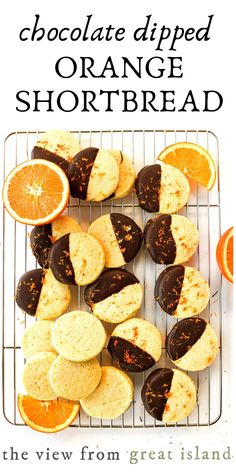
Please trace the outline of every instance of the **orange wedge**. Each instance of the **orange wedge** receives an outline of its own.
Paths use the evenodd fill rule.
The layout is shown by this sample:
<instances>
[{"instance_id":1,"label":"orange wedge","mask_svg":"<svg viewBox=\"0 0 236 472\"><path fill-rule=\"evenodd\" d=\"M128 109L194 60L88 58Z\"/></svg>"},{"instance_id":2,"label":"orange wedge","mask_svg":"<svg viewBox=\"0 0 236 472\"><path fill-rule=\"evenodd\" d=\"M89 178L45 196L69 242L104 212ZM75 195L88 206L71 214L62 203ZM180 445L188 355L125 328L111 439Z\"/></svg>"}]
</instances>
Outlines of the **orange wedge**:
<instances>
[{"instance_id":1,"label":"orange wedge","mask_svg":"<svg viewBox=\"0 0 236 472\"><path fill-rule=\"evenodd\" d=\"M204 186L209 190L213 187L216 177L216 167L214 161L206 149L196 144L187 142L180 142L171 145L165 148L158 157L158 159L177 168L189 178Z\"/></svg>"},{"instance_id":2,"label":"orange wedge","mask_svg":"<svg viewBox=\"0 0 236 472\"><path fill-rule=\"evenodd\" d=\"M224 277L228 280L233 283L233 227L231 227L222 235L218 243L216 251L216 255L219 268Z\"/></svg>"},{"instance_id":3,"label":"orange wedge","mask_svg":"<svg viewBox=\"0 0 236 472\"><path fill-rule=\"evenodd\" d=\"M58 217L67 205L70 193L68 180L64 172L55 164L49 161L39 159L35 159L23 163L14 168L7 177L3 189L3 199L6 209L13 218L21 223L37 226L49 223Z\"/></svg>"},{"instance_id":4,"label":"orange wedge","mask_svg":"<svg viewBox=\"0 0 236 472\"><path fill-rule=\"evenodd\" d=\"M76 404L63 399L59 399L50 401L41 401L25 395L18 395L18 407L21 417L28 426L37 431L47 433L53 433L58 432L68 427L74 420L78 414L80 408L79 404Z\"/></svg>"}]
</instances>

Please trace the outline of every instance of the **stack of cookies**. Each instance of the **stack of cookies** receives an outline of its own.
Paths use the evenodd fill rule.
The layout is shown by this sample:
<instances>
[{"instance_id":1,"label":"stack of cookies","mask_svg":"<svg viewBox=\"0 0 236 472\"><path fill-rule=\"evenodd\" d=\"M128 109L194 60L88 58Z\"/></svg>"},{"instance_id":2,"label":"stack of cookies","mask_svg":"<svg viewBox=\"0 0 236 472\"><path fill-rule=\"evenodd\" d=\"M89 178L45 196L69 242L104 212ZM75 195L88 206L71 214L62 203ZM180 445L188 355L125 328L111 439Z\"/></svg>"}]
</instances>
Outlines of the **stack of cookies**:
<instances>
[{"instance_id":1,"label":"stack of cookies","mask_svg":"<svg viewBox=\"0 0 236 472\"><path fill-rule=\"evenodd\" d=\"M128 194L135 183L136 193L140 207L147 212L158 214L148 220L143 232L134 220L122 213L109 213L101 216L92 222L87 232L83 231L80 224L70 216L61 216L49 224L33 228L30 234L30 246L40 268L25 273L19 280L16 293L16 302L24 312L36 318L37 322L25 331L22 342L22 349L27 361L23 373L23 381L26 391L32 398L43 401L51 401L61 397L69 401L79 402L86 413L96 418L111 419L118 417L128 408L133 399L134 389L129 373L139 373L155 367L161 357L162 347L161 335L156 326L141 318L136 318L142 304L143 289L137 277L122 267L134 259L140 250L143 240L153 263L169 266L161 272L156 282L154 296L163 311L174 318L181 319L168 334L166 341L166 351L175 368L157 368L150 373L144 383L141 394L144 407L156 420L167 422L179 421L190 414L196 403L196 388L191 378L181 370L198 371L206 368L214 361L218 350L218 341L213 328L201 318L196 317L206 308L209 300L209 287L199 270L182 265L191 258L198 246L198 229L188 218L174 213L186 204L190 191L189 183L184 174L172 166L163 162L142 168L135 179L135 171L129 158L120 151L90 147L81 150L77 140L68 132L52 131L43 134L32 150L32 158L51 160L62 168L69 180L71 196L88 201L100 202L112 198L122 198ZM91 311L69 311L72 285L85 287L84 299ZM114 366L101 366L97 358L105 347L110 354ZM108 338L103 322L113 324L112 334Z\"/></svg>"},{"instance_id":2,"label":"stack of cookies","mask_svg":"<svg viewBox=\"0 0 236 472\"><path fill-rule=\"evenodd\" d=\"M134 185L135 175L134 167L131 160L120 150L108 149L100 149L93 147L89 147L84 149L80 149L80 144L71 133L59 130L52 130L42 134L32 150L32 158L49 160L60 166L66 174L69 180L71 196L84 200L99 202L111 198L116 199L125 197L130 191Z\"/></svg>"},{"instance_id":3,"label":"stack of cookies","mask_svg":"<svg viewBox=\"0 0 236 472\"><path fill-rule=\"evenodd\" d=\"M55 323L51 321L40 321L25 331L22 342L23 352L27 360L23 373L23 382L26 390L31 397L44 401L50 401L59 397L76 402L80 401L84 409L88 414L102 418L115 418L125 411L129 406L133 398L133 384L128 376L116 368L111 366L101 367L99 362L96 358L105 346L107 336L102 323L94 316L86 312L76 311L62 315ZM115 402L111 405L110 397Z\"/></svg>"}]
</instances>

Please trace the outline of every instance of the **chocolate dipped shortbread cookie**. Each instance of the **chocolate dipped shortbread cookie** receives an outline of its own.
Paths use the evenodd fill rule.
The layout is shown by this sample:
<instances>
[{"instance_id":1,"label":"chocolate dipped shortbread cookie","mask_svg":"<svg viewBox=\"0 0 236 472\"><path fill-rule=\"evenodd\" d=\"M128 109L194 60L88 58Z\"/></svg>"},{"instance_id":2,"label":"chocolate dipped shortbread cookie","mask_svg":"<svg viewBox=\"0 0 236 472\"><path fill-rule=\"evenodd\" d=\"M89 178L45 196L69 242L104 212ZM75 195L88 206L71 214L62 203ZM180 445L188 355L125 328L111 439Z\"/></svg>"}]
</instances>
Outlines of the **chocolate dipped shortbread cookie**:
<instances>
[{"instance_id":1,"label":"chocolate dipped shortbread cookie","mask_svg":"<svg viewBox=\"0 0 236 472\"><path fill-rule=\"evenodd\" d=\"M42 320L53 320L60 316L68 307L71 300L71 294L68 285L65 285L56 280L51 270L49 269L35 269L25 273L19 280L16 292L16 303L23 311L30 315Z\"/></svg>"},{"instance_id":2,"label":"chocolate dipped shortbread cookie","mask_svg":"<svg viewBox=\"0 0 236 472\"><path fill-rule=\"evenodd\" d=\"M170 358L175 365L185 370L194 371L203 370L214 362L218 351L218 340L215 331L209 323L200 318L190 318L179 321L171 330L166 340L166 346L167 352Z\"/></svg>"},{"instance_id":3,"label":"chocolate dipped shortbread cookie","mask_svg":"<svg viewBox=\"0 0 236 472\"><path fill-rule=\"evenodd\" d=\"M112 268L119 267L131 261L137 255L142 243L142 232L138 225L129 217L123 214L117 213L110 213L102 216L96 219L90 226L88 232L96 238L102 244L105 254L105 267Z\"/></svg>"},{"instance_id":4,"label":"chocolate dipped shortbread cookie","mask_svg":"<svg viewBox=\"0 0 236 472\"><path fill-rule=\"evenodd\" d=\"M116 158L110 152L103 149L99 149L94 147L90 147L82 150L73 158L68 170L68 175L70 186L71 195L87 201L101 201L108 198L116 190L119 179L119 165Z\"/></svg>"},{"instance_id":5,"label":"chocolate dipped shortbread cookie","mask_svg":"<svg viewBox=\"0 0 236 472\"><path fill-rule=\"evenodd\" d=\"M92 310L95 316L96 316L101 320L112 323L119 323L134 316L141 307L143 292L140 282L133 274L123 269L109 269L103 272L97 280L86 287L84 294L85 301Z\"/></svg>"},{"instance_id":6,"label":"chocolate dipped shortbread cookie","mask_svg":"<svg viewBox=\"0 0 236 472\"><path fill-rule=\"evenodd\" d=\"M31 155L31 159L45 159L55 163L67 174L69 164L73 158L80 150L80 145L78 140L74 137L72 133L66 131L60 130L50 130L40 135L39 139L33 148Z\"/></svg>"},{"instance_id":7,"label":"chocolate dipped shortbread cookie","mask_svg":"<svg viewBox=\"0 0 236 472\"><path fill-rule=\"evenodd\" d=\"M91 235L83 232L66 234L56 241L52 246L49 253L49 265L56 279L62 283L72 285L86 285L96 280L103 270L105 262L105 257L102 245Z\"/></svg>"},{"instance_id":8,"label":"chocolate dipped shortbread cookie","mask_svg":"<svg viewBox=\"0 0 236 472\"><path fill-rule=\"evenodd\" d=\"M196 389L193 380L188 375L177 369L160 368L153 371L147 378L142 389L141 395L144 406L147 412L157 420L165 422L176 422L181 420L191 413L196 403Z\"/></svg>"},{"instance_id":9,"label":"chocolate dipped shortbread cookie","mask_svg":"<svg viewBox=\"0 0 236 472\"><path fill-rule=\"evenodd\" d=\"M198 231L196 225L186 217L179 215L161 214L147 221L144 232L144 241L147 249L154 262L161 264L180 264L189 260L197 248L198 244Z\"/></svg>"},{"instance_id":10,"label":"chocolate dipped shortbread cookie","mask_svg":"<svg viewBox=\"0 0 236 472\"><path fill-rule=\"evenodd\" d=\"M187 178L179 170L172 166L163 163L159 164L148 165L141 169L137 176L135 183L136 192L139 202L141 208L149 212L172 213L178 211L186 204L190 191L190 187Z\"/></svg>"},{"instance_id":11,"label":"chocolate dipped shortbread cookie","mask_svg":"<svg viewBox=\"0 0 236 472\"><path fill-rule=\"evenodd\" d=\"M33 228L30 234L30 245L33 253L37 261L41 267L48 268L49 266L48 257L50 248L55 241L64 235L70 233L78 232L82 231L82 230L78 222L72 218L68 216L61 216L55 220L47 225L37 226Z\"/></svg>"},{"instance_id":12,"label":"chocolate dipped shortbread cookie","mask_svg":"<svg viewBox=\"0 0 236 472\"><path fill-rule=\"evenodd\" d=\"M108 350L117 366L129 372L139 372L147 370L155 364L159 359L161 355L161 336L159 330L149 322L145 320L137 318L133 318L122 323L117 326L112 333L111 337L108 344Z\"/></svg>"},{"instance_id":13,"label":"chocolate dipped shortbread cookie","mask_svg":"<svg viewBox=\"0 0 236 472\"><path fill-rule=\"evenodd\" d=\"M192 267L185 267L182 265L173 265L161 272L156 282L155 289L155 299L163 310L170 315L177 318L186 318L201 313L206 307L208 303L210 294L209 287L207 282L199 271Z\"/></svg>"},{"instance_id":14,"label":"chocolate dipped shortbread cookie","mask_svg":"<svg viewBox=\"0 0 236 472\"><path fill-rule=\"evenodd\" d=\"M135 170L133 165L130 159L123 152L119 151L110 150L111 153L114 153L114 156L121 156L119 167L119 179L118 184L114 192L111 196L110 198L117 199L123 198L123 197L127 196L132 189L135 181Z\"/></svg>"}]
</instances>

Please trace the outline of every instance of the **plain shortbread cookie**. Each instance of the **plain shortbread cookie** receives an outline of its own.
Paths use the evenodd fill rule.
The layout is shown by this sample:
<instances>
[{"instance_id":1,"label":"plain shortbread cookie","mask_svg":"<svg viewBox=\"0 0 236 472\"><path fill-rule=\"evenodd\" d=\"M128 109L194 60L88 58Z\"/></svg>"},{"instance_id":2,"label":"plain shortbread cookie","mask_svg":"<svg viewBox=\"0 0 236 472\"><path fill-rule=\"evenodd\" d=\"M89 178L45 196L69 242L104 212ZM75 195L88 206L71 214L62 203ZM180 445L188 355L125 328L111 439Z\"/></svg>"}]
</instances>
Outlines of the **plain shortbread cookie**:
<instances>
[{"instance_id":1,"label":"plain shortbread cookie","mask_svg":"<svg viewBox=\"0 0 236 472\"><path fill-rule=\"evenodd\" d=\"M50 352L41 352L35 354L29 358L23 369L23 383L26 390L29 395L36 399L44 401L48 401L53 400L57 398L57 394L53 390L50 383L49 378L49 373L51 366L57 357L57 354Z\"/></svg>"},{"instance_id":2,"label":"plain shortbread cookie","mask_svg":"<svg viewBox=\"0 0 236 472\"><path fill-rule=\"evenodd\" d=\"M86 397L92 393L97 386L101 377L101 370L99 362L96 358L83 362L76 362L68 360L59 355L52 365L50 371L50 382L54 391L56 392L58 396L69 400L76 401Z\"/></svg>"},{"instance_id":3,"label":"plain shortbread cookie","mask_svg":"<svg viewBox=\"0 0 236 472\"><path fill-rule=\"evenodd\" d=\"M101 322L93 315L87 312L81 311L73 311L62 316L55 323L52 330L52 342L56 351L68 360L80 362L89 360L97 356L101 352L105 345L106 341L106 332Z\"/></svg>"},{"instance_id":4,"label":"plain shortbread cookie","mask_svg":"<svg viewBox=\"0 0 236 472\"><path fill-rule=\"evenodd\" d=\"M90 395L85 399L81 400L81 406L87 414L93 417L104 419L112 419L116 418L126 411L133 399L134 386L127 374L116 368L111 366L105 366L101 368L102 372L101 380L98 386L91 395Z\"/></svg>"},{"instance_id":5,"label":"plain shortbread cookie","mask_svg":"<svg viewBox=\"0 0 236 472\"><path fill-rule=\"evenodd\" d=\"M24 356L27 358L31 357L34 354L40 352L55 352L55 348L54 350L51 339L51 332L54 322L45 320L39 320L31 326L25 330L23 335L21 345Z\"/></svg>"}]
</instances>

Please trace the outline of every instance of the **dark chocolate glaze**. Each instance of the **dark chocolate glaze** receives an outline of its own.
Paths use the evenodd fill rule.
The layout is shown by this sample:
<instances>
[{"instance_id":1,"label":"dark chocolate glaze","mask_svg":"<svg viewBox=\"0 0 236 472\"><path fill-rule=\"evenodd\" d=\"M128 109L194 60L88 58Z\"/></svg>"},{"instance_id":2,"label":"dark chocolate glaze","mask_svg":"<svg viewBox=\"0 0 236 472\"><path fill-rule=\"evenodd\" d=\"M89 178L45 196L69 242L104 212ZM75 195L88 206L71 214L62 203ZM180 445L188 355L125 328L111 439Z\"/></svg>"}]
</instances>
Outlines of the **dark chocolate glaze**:
<instances>
[{"instance_id":1,"label":"dark chocolate glaze","mask_svg":"<svg viewBox=\"0 0 236 472\"><path fill-rule=\"evenodd\" d=\"M144 234L144 238L145 244L154 262L161 264L170 264L174 263L176 255L176 244L172 234L171 227L171 223L172 219L171 215L165 214L161 214L151 219L149 219L145 227Z\"/></svg>"},{"instance_id":2,"label":"dark chocolate glaze","mask_svg":"<svg viewBox=\"0 0 236 472\"><path fill-rule=\"evenodd\" d=\"M160 189L161 185L161 164L155 164L153 165L149 165L144 167L138 174L135 183L136 192L139 202L140 207L148 212L159 212Z\"/></svg>"},{"instance_id":3,"label":"dark chocolate glaze","mask_svg":"<svg viewBox=\"0 0 236 472\"><path fill-rule=\"evenodd\" d=\"M149 354L131 342L127 340L117 336L111 336L108 345L108 349L114 362L115 362L117 366L126 371L131 372L141 372L146 370L153 366L155 362L154 358Z\"/></svg>"},{"instance_id":4,"label":"dark chocolate glaze","mask_svg":"<svg viewBox=\"0 0 236 472\"><path fill-rule=\"evenodd\" d=\"M206 328L206 323L204 319L198 318L193 317L184 319L177 323L175 325L170 332L167 337L166 342L166 348L169 356L171 360L175 361L179 359L190 350L193 345L197 342L204 332Z\"/></svg>"},{"instance_id":5,"label":"dark chocolate glaze","mask_svg":"<svg viewBox=\"0 0 236 472\"><path fill-rule=\"evenodd\" d=\"M86 287L84 294L85 301L87 305L91 307L95 304L119 292L124 288L129 285L140 283L138 279L131 273L123 269L109 269L103 272L97 280Z\"/></svg>"},{"instance_id":6,"label":"dark chocolate glaze","mask_svg":"<svg viewBox=\"0 0 236 472\"><path fill-rule=\"evenodd\" d=\"M36 312L39 300L44 279L45 273L44 269L35 269L25 273L19 280L16 292L16 303L23 311L32 316L34 316Z\"/></svg>"},{"instance_id":7,"label":"dark chocolate glaze","mask_svg":"<svg viewBox=\"0 0 236 472\"><path fill-rule=\"evenodd\" d=\"M69 166L68 173L68 177L70 185L70 192L73 197L77 197L81 199L86 200L87 196L87 192L89 180L94 162L99 151L99 149L94 147L90 147L80 151L80 152L75 155L72 161Z\"/></svg>"},{"instance_id":8,"label":"dark chocolate glaze","mask_svg":"<svg viewBox=\"0 0 236 472\"><path fill-rule=\"evenodd\" d=\"M136 255L141 247L142 241L142 232L138 225L129 217L123 214L117 213L111 213L110 216L111 221L116 238L123 256L126 263L130 262Z\"/></svg>"},{"instance_id":9,"label":"dark chocolate glaze","mask_svg":"<svg viewBox=\"0 0 236 472\"><path fill-rule=\"evenodd\" d=\"M184 279L185 269L184 265L175 265L169 267L162 271L158 278L156 282L154 294L156 300L164 311L170 315L174 315L177 308L179 302Z\"/></svg>"},{"instance_id":10,"label":"dark chocolate glaze","mask_svg":"<svg viewBox=\"0 0 236 472\"><path fill-rule=\"evenodd\" d=\"M142 400L145 408L148 413L156 419L162 421L163 414L167 403L169 393L171 388L172 380L174 373L172 369L164 368L160 368L153 371L147 378L143 386L141 394Z\"/></svg>"},{"instance_id":11,"label":"dark chocolate glaze","mask_svg":"<svg viewBox=\"0 0 236 472\"><path fill-rule=\"evenodd\" d=\"M110 196L102 200L104 202L109 200L115 197L115 192L113 192Z\"/></svg>"},{"instance_id":12,"label":"dark chocolate glaze","mask_svg":"<svg viewBox=\"0 0 236 472\"><path fill-rule=\"evenodd\" d=\"M74 270L70 259L69 236L71 235L67 234L57 240L51 247L49 253L49 265L56 279L62 283L67 284L76 285Z\"/></svg>"},{"instance_id":13,"label":"dark chocolate glaze","mask_svg":"<svg viewBox=\"0 0 236 472\"><path fill-rule=\"evenodd\" d=\"M67 174L69 166L69 162L64 158L46 149L36 145L33 149L31 154L31 158L34 159L44 159L52 162L56 164Z\"/></svg>"},{"instance_id":14,"label":"dark chocolate glaze","mask_svg":"<svg viewBox=\"0 0 236 472\"><path fill-rule=\"evenodd\" d=\"M40 266L44 268L49 268L48 257L49 250L52 245L53 241L52 236L52 227L51 222L50 224L39 226L33 228L30 234L30 245L33 253L36 259Z\"/></svg>"}]
</instances>

